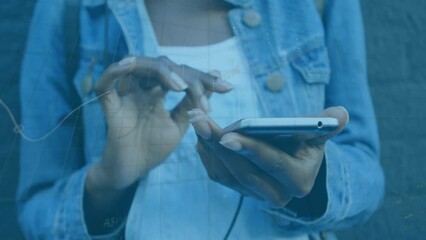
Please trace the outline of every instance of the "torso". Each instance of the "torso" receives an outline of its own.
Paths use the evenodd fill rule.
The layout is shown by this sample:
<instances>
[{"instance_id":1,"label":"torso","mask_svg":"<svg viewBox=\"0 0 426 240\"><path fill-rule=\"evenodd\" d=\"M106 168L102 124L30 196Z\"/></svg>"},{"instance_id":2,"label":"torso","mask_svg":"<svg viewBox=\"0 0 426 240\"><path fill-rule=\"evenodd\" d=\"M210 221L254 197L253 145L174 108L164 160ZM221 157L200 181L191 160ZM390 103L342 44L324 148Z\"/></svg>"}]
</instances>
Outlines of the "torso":
<instances>
[{"instance_id":1,"label":"torso","mask_svg":"<svg viewBox=\"0 0 426 240\"><path fill-rule=\"evenodd\" d=\"M145 4L153 26L159 45L164 46L199 46L208 45L220 42L233 36L233 33L229 23L227 13L233 6L221 0L146 0Z\"/></svg>"},{"instance_id":2,"label":"torso","mask_svg":"<svg viewBox=\"0 0 426 240\"><path fill-rule=\"evenodd\" d=\"M240 14L244 11L237 4L235 11L229 12L246 58L250 62L249 69L254 82L258 82L260 87L257 93L265 99L269 117L311 114L318 111L323 104L325 82L327 82L328 60L324 46L311 45L311 40L322 35L320 20L315 24L305 4L290 1L268 0L275 7L272 12L255 8L262 16L271 18L271 22L264 21L256 28L246 28ZM192 152L177 151L170 159L151 172L148 179L140 182L127 222L126 233L128 238L167 239L187 239L189 235L200 238L221 239L228 228L233 216L239 197L237 193L209 180L205 170L195 151L194 141L183 141L179 150L187 149ZM190 47L211 45L232 37L233 31L228 20L228 13L231 8L220 0L146 0L147 11L138 11L145 17L147 12L152 20L157 42L162 46L185 46ZM260 202L249 198L244 203L234 234L242 239L282 238L282 232L274 225L273 218L264 210L266 206ZM106 124L101 117L102 110L98 103L84 107L86 159L94 163L102 154L104 143L102 135ZM117 28L122 30L132 54L155 56L155 49L151 30L145 26L141 29L151 34L132 34L139 29L136 24ZM86 54L93 53L92 46L99 47L99 53L103 50L96 37L97 30L102 24L82 24L83 30L91 36L83 39L82 47ZM272 76L282 76L286 82L281 92L269 92L263 83ZM132 15L121 13L118 4L112 6L116 12L117 24L125 24L136 18L137 9L126 6ZM248 116L249 111L241 112L241 107L229 108L225 109L239 111L232 117ZM90 99L81 90L82 76L74 82L81 96ZM88 71L90 59L83 61L80 77ZM219 7L206 9L201 7L206 2L222 5ZM96 79L101 75L103 68L99 62L95 69ZM210 64L211 60L206 58L196 63L206 63L208 68L219 68ZM229 63L230 70L224 72L224 78L236 74ZM252 106L241 99L239 95L234 98L241 104ZM222 109L217 103L213 98L212 109ZM228 121L223 123L224 127L234 119L215 116ZM236 76L241 76L241 72L248 75L249 71L240 70ZM249 78L242 76L243 81L250 82ZM191 1L199 5L188 6ZM178 59L171 56L174 61L181 63ZM261 33L269 32L268 38ZM292 5L292 11L285 7ZM127 54L125 47L121 54ZM275 40L269 45L269 39ZM159 54L171 53L159 51ZM292 14L296 9L299 14ZM287 52L292 58L287 59ZM147 19L142 17L143 24ZM241 88L242 93L248 92ZM250 39L244 38L250 34Z\"/></svg>"}]
</instances>

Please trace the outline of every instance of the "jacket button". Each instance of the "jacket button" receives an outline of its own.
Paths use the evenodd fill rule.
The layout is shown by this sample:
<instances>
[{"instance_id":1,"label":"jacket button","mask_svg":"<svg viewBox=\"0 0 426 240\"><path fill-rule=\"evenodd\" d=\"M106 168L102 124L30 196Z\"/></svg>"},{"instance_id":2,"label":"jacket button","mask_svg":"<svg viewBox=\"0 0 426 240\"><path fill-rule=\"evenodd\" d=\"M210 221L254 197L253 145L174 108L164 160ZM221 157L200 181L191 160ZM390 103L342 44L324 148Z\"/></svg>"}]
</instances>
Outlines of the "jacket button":
<instances>
[{"instance_id":1,"label":"jacket button","mask_svg":"<svg viewBox=\"0 0 426 240\"><path fill-rule=\"evenodd\" d=\"M271 73L267 78L265 83L268 90L272 92L276 92L281 91L284 85L284 79L282 75L280 73L276 72L275 73Z\"/></svg>"},{"instance_id":2,"label":"jacket button","mask_svg":"<svg viewBox=\"0 0 426 240\"><path fill-rule=\"evenodd\" d=\"M248 26L249 27L253 28L259 26L261 22L261 15L256 11L252 9L245 9L243 15L243 20L244 24Z\"/></svg>"},{"instance_id":3,"label":"jacket button","mask_svg":"<svg viewBox=\"0 0 426 240\"><path fill-rule=\"evenodd\" d=\"M93 90L93 83L92 78L89 74L85 76L82 82L82 90L85 95L89 95Z\"/></svg>"}]
</instances>

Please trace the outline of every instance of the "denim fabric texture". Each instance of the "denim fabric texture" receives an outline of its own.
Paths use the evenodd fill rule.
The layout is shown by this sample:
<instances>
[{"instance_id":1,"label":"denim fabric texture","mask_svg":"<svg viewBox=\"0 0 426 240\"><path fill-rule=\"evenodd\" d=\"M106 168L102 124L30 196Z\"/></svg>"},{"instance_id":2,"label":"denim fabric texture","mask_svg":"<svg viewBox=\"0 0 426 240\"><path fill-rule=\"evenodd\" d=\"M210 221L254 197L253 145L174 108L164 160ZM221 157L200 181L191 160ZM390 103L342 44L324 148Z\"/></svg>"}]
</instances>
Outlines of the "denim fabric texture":
<instances>
[{"instance_id":1,"label":"denim fabric texture","mask_svg":"<svg viewBox=\"0 0 426 240\"><path fill-rule=\"evenodd\" d=\"M313 115L330 106L344 106L350 114L350 122L340 135L327 142L325 149L327 201L326 212L319 219L301 218L282 210L273 209L267 203L249 198L244 204L230 239L284 239L287 235L291 239L308 234L348 227L369 217L381 203L384 191L384 178L380 163L379 143L375 117L367 83L363 26L358 0L328 0L321 20L313 0L286 1L278 0L227 0L236 6L229 14L229 20L235 35L240 41L260 97L265 104L266 117L284 117ZM45 134L78 105L95 97L95 92L82 89L86 77L91 77L93 86L105 70L104 51L106 47L112 61L117 61L127 55L157 56L152 37L146 29L143 0L82 0L81 17L80 66L72 82L66 80L63 19L65 1L39 0L35 10L22 70L21 83L22 124L27 135L37 137ZM21 141L20 178L18 193L19 220L25 235L31 239L111 239L118 231L102 236L89 236L84 220L83 209L84 183L88 168L102 156L107 128L100 102L91 102L71 118L49 137L39 142ZM238 193L210 181L197 155L188 154L182 146L145 179L141 179L125 226L128 239L221 239L226 231L238 201ZM286 81L281 91L270 91L265 84L271 73L280 76ZM244 21L244 13L249 9L261 14L259 26L248 26ZM105 3L110 11L108 32L105 34ZM164 215L154 209L164 209Z\"/></svg>"}]
</instances>

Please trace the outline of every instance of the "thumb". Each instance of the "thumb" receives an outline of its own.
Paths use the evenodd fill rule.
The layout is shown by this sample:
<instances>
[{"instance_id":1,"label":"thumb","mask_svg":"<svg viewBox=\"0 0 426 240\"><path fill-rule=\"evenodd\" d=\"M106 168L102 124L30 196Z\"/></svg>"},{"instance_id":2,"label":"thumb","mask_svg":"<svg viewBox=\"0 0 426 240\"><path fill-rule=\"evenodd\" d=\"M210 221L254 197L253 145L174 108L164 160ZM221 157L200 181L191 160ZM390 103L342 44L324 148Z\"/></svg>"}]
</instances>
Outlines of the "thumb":
<instances>
[{"instance_id":1,"label":"thumb","mask_svg":"<svg viewBox=\"0 0 426 240\"><path fill-rule=\"evenodd\" d=\"M333 131L327 134L308 140L307 142L312 145L319 145L324 144L327 140L336 136L343 130L348 123L349 121L349 114L347 110L343 107L341 106L337 106L339 107L331 107L324 110L320 113L319 112L318 117L325 117L334 118L338 120L338 127Z\"/></svg>"}]
</instances>

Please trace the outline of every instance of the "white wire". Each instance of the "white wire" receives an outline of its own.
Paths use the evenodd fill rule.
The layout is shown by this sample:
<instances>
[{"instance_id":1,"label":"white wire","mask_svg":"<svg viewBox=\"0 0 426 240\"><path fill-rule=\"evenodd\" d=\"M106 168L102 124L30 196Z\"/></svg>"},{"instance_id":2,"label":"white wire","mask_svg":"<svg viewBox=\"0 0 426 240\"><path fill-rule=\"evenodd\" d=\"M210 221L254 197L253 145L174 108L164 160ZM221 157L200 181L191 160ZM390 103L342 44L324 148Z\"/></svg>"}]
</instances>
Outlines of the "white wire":
<instances>
[{"instance_id":1,"label":"white wire","mask_svg":"<svg viewBox=\"0 0 426 240\"><path fill-rule=\"evenodd\" d=\"M32 142L36 142L41 141L45 139L55 132L69 117L84 106L102 97L111 92L112 91L108 91L104 93L84 103L83 103L66 115L59 123L43 136L38 138L33 138L26 135L23 131L23 126L18 124L15 117L10 109L4 101L0 98L0 105L5 109L9 116L14 126L14 131L22 136L22 138L28 141Z\"/></svg>"}]
</instances>

